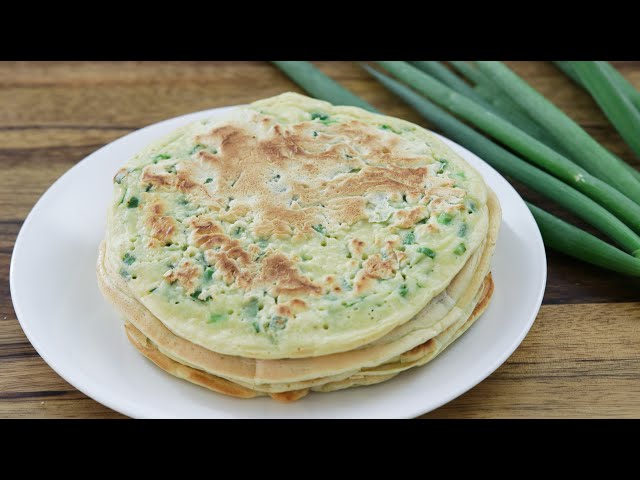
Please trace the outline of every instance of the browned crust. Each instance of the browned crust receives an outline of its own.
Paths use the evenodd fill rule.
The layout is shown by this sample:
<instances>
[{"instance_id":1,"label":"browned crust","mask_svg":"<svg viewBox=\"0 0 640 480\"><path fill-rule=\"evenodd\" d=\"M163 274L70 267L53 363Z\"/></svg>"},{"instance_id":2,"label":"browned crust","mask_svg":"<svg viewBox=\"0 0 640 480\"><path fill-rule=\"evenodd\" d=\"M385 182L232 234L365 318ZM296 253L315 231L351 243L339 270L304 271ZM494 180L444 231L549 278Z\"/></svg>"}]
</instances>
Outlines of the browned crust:
<instances>
[{"instance_id":1,"label":"browned crust","mask_svg":"<svg viewBox=\"0 0 640 480\"><path fill-rule=\"evenodd\" d=\"M319 295L326 286L316 285L298 271L296 259L272 255L264 258L250 254L248 246L225 234L221 221L232 222L247 215L251 216L250 228L255 238L292 238L296 241L304 241L316 234L312 227L322 225L329 231L339 225L350 225L367 218L365 195L379 191L398 198L406 197L422 203L394 213L393 225L400 228L412 228L436 207L448 210L465 207L448 203L452 199L461 198L466 192L454 186L451 178L430 175L425 154L408 154L404 137L357 119L320 125L312 121L303 121L289 125L279 124L275 117L252 111L250 115L250 127L232 120L192 139L207 148L185 158L172 159L145 166L140 175L139 184L154 187L142 195L146 227L151 238L148 248L160 248L173 241L176 230L185 230L192 244L214 259L217 273L227 284L236 283L241 289L248 290L255 286L256 281L273 289L274 294ZM167 206L155 195L155 191L182 193L190 203L209 208L213 213L201 216L183 226L166 214ZM358 291L362 291L374 283L371 278L388 278L396 272L385 264L383 273L373 259L362 273ZM201 179L206 177L213 179L205 185Z\"/></svg>"},{"instance_id":2,"label":"browned crust","mask_svg":"<svg viewBox=\"0 0 640 480\"><path fill-rule=\"evenodd\" d=\"M260 392L244 387L233 382L200 370L182 364L166 356L137 329L131 323L125 322L125 330L128 338L135 348L147 358L167 373L221 394L244 399L267 395L263 392ZM280 402L287 403L301 399L309 393L309 388L284 392L267 394L273 399Z\"/></svg>"},{"instance_id":3,"label":"browned crust","mask_svg":"<svg viewBox=\"0 0 640 480\"><path fill-rule=\"evenodd\" d=\"M262 270L256 280L257 284L265 286L275 284L274 293L277 295L284 293L290 295L299 295L304 294L317 295L322 293L322 288L311 281L306 277L300 273L291 260L285 254L277 253L266 257L262 263Z\"/></svg>"},{"instance_id":4,"label":"browned crust","mask_svg":"<svg viewBox=\"0 0 640 480\"><path fill-rule=\"evenodd\" d=\"M183 288L186 293L190 295L196 290L198 280L202 275L203 267L194 263L192 260L186 260L177 267L166 272L164 276L166 280L172 283L177 281Z\"/></svg>"},{"instance_id":5,"label":"browned crust","mask_svg":"<svg viewBox=\"0 0 640 480\"><path fill-rule=\"evenodd\" d=\"M178 363L162 353L138 330L127 321L125 328L127 336L136 349L152 362L163 370L172 375L190 382L204 387L216 392L239 398L252 398L261 395L260 393L238 385L232 382L194 368Z\"/></svg>"}]
</instances>

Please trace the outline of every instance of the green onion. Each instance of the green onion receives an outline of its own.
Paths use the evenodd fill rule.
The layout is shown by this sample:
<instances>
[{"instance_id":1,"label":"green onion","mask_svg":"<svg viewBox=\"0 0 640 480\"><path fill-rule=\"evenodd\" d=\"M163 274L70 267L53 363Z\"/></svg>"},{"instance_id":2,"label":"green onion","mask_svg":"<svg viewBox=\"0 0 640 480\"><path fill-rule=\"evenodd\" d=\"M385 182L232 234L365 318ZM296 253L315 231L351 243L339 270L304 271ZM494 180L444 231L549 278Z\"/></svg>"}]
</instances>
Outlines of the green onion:
<instances>
[{"instance_id":1,"label":"green onion","mask_svg":"<svg viewBox=\"0 0 640 480\"><path fill-rule=\"evenodd\" d=\"M399 288L399 293L401 297L406 297L406 296L408 293L408 288L406 284L402 284Z\"/></svg>"},{"instance_id":2,"label":"green onion","mask_svg":"<svg viewBox=\"0 0 640 480\"><path fill-rule=\"evenodd\" d=\"M578 191L506 150L446 112L411 89L387 76L365 65L366 70L379 80L383 85L410 105L427 120L436 126L450 138L460 143L497 169L549 198L600 230L630 252L640 249L640 237L606 209ZM469 200L469 209L474 211L473 202Z\"/></svg>"},{"instance_id":3,"label":"green onion","mask_svg":"<svg viewBox=\"0 0 640 480\"><path fill-rule=\"evenodd\" d=\"M635 230L640 233L640 206L614 188L590 174L566 158L491 112L479 106L475 102L453 91L436 80L404 62L385 61L379 63L396 76L403 80L424 95L441 104L495 137L530 160L600 203Z\"/></svg>"},{"instance_id":4,"label":"green onion","mask_svg":"<svg viewBox=\"0 0 640 480\"><path fill-rule=\"evenodd\" d=\"M618 86L631 101L636 108L640 110L640 92L616 69L612 65L607 62L602 62L604 67L610 74Z\"/></svg>"},{"instance_id":5,"label":"green onion","mask_svg":"<svg viewBox=\"0 0 640 480\"><path fill-rule=\"evenodd\" d=\"M478 85L484 84L487 80L485 76L475 67L464 61L450 61L449 63L459 72L470 81Z\"/></svg>"},{"instance_id":6,"label":"green onion","mask_svg":"<svg viewBox=\"0 0 640 480\"><path fill-rule=\"evenodd\" d=\"M458 256L459 256L465 253L466 251L466 247L464 243L460 243L458 246L457 245L453 251L453 253Z\"/></svg>"},{"instance_id":7,"label":"green onion","mask_svg":"<svg viewBox=\"0 0 640 480\"><path fill-rule=\"evenodd\" d=\"M135 262L136 258L136 257L132 255L128 252L126 252L122 259L124 263L128 265L132 265Z\"/></svg>"},{"instance_id":8,"label":"green onion","mask_svg":"<svg viewBox=\"0 0 640 480\"><path fill-rule=\"evenodd\" d=\"M444 212L438 215L437 219L438 223L445 225L447 225L452 221L453 217L450 213Z\"/></svg>"},{"instance_id":9,"label":"green onion","mask_svg":"<svg viewBox=\"0 0 640 480\"><path fill-rule=\"evenodd\" d=\"M196 144L190 151L190 155L197 153L197 152L206 148L206 146L202 144Z\"/></svg>"},{"instance_id":10,"label":"green onion","mask_svg":"<svg viewBox=\"0 0 640 480\"><path fill-rule=\"evenodd\" d=\"M631 256L588 233L566 222L531 204L527 204L535 219L541 232L545 245L553 249L578 259L610 270L629 275L640 276L640 259Z\"/></svg>"},{"instance_id":11,"label":"green onion","mask_svg":"<svg viewBox=\"0 0 640 480\"><path fill-rule=\"evenodd\" d=\"M317 113L317 112L311 114L311 120L315 120L318 119L321 121L323 121L328 120L329 116L323 113Z\"/></svg>"},{"instance_id":12,"label":"green onion","mask_svg":"<svg viewBox=\"0 0 640 480\"><path fill-rule=\"evenodd\" d=\"M414 231L410 231L406 236L404 240L403 244L408 245L414 244L415 242L415 235Z\"/></svg>"},{"instance_id":13,"label":"green onion","mask_svg":"<svg viewBox=\"0 0 640 480\"><path fill-rule=\"evenodd\" d=\"M581 80L573 69L568 61L554 61L553 63L564 73L572 79L576 83L581 86L584 86Z\"/></svg>"},{"instance_id":14,"label":"green onion","mask_svg":"<svg viewBox=\"0 0 640 480\"><path fill-rule=\"evenodd\" d=\"M208 323L214 323L218 322L222 320L226 317L226 314L222 313L215 313L211 314L208 320Z\"/></svg>"},{"instance_id":15,"label":"green onion","mask_svg":"<svg viewBox=\"0 0 640 480\"><path fill-rule=\"evenodd\" d=\"M133 196L132 196L127 203L127 207L130 208L136 208L139 204L139 200L137 197Z\"/></svg>"},{"instance_id":16,"label":"green onion","mask_svg":"<svg viewBox=\"0 0 640 480\"><path fill-rule=\"evenodd\" d=\"M316 225L312 226L313 229L319 233L324 235L325 233L326 235L326 230L324 226L321 224Z\"/></svg>"},{"instance_id":17,"label":"green onion","mask_svg":"<svg viewBox=\"0 0 640 480\"><path fill-rule=\"evenodd\" d=\"M592 174L614 186L638 204L640 204L640 182L628 174L625 169L621 167L616 158L589 135L576 123L504 65L500 62L488 61L477 62L480 70L492 79L494 83L533 118L548 131L579 164Z\"/></svg>"},{"instance_id":18,"label":"green onion","mask_svg":"<svg viewBox=\"0 0 640 480\"><path fill-rule=\"evenodd\" d=\"M210 281L212 278L215 271L212 268L208 267L207 267L204 272L204 278L206 281Z\"/></svg>"},{"instance_id":19,"label":"green onion","mask_svg":"<svg viewBox=\"0 0 640 480\"><path fill-rule=\"evenodd\" d=\"M206 179L204 183L207 184L212 182L213 180L213 178L209 177L207 178Z\"/></svg>"},{"instance_id":20,"label":"green onion","mask_svg":"<svg viewBox=\"0 0 640 480\"><path fill-rule=\"evenodd\" d=\"M603 66L604 62L594 61L574 61L569 63L574 71L582 81L585 87L593 97L607 117L634 152L640 156L640 113L617 85L610 72Z\"/></svg>"},{"instance_id":21,"label":"green onion","mask_svg":"<svg viewBox=\"0 0 640 480\"><path fill-rule=\"evenodd\" d=\"M607 62L602 62L604 67L611 75L617 85L632 102L637 109L640 109L640 92L633 87L618 71ZM554 61L555 65L566 74L570 77L578 84L584 88L584 84L573 69L569 61ZM640 172L616 156L619 164L639 181L640 181Z\"/></svg>"},{"instance_id":22,"label":"green onion","mask_svg":"<svg viewBox=\"0 0 640 480\"><path fill-rule=\"evenodd\" d=\"M448 69L438 62L436 61L413 61L412 64L424 72L434 77L454 90L462 94L475 99L480 103L484 102L482 98L476 93L474 89Z\"/></svg>"},{"instance_id":23,"label":"green onion","mask_svg":"<svg viewBox=\"0 0 640 480\"><path fill-rule=\"evenodd\" d=\"M427 247L419 247L417 250L418 252L431 258L435 258L436 254L435 251Z\"/></svg>"},{"instance_id":24,"label":"green onion","mask_svg":"<svg viewBox=\"0 0 640 480\"><path fill-rule=\"evenodd\" d=\"M171 157L171 155L163 153L161 154L159 154L154 157L154 161L156 162L160 160L164 160L172 158Z\"/></svg>"},{"instance_id":25,"label":"green onion","mask_svg":"<svg viewBox=\"0 0 640 480\"><path fill-rule=\"evenodd\" d=\"M388 130L400 135L402 132L397 130L390 126L385 124L384 124L379 127L383 129L384 130Z\"/></svg>"},{"instance_id":26,"label":"green onion","mask_svg":"<svg viewBox=\"0 0 640 480\"><path fill-rule=\"evenodd\" d=\"M316 98L328 101L337 105L347 105L359 107L374 112L378 111L374 107L346 89L314 67L311 63L302 61L273 61L272 63L282 71L305 91Z\"/></svg>"},{"instance_id":27,"label":"green onion","mask_svg":"<svg viewBox=\"0 0 640 480\"><path fill-rule=\"evenodd\" d=\"M489 104L492 111L538 140L557 151L564 154L557 142L540 126L533 120L514 102L508 97L502 94L499 89L495 87L489 78L477 69L465 62L453 62L449 62L468 79L477 84L474 90L475 96L467 96L473 99L479 97ZM464 94L464 92L458 92Z\"/></svg>"},{"instance_id":28,"label":"green onion","mask_svg":"<svg viewBox=\"0 0 640 480\"><path fill-rule=\"evenodd\" d=\"M257 316L259 309L259 302L257 298L253 297L243 306L243 316L246 318L254 318Z\"/></svg>"}]
</instances>

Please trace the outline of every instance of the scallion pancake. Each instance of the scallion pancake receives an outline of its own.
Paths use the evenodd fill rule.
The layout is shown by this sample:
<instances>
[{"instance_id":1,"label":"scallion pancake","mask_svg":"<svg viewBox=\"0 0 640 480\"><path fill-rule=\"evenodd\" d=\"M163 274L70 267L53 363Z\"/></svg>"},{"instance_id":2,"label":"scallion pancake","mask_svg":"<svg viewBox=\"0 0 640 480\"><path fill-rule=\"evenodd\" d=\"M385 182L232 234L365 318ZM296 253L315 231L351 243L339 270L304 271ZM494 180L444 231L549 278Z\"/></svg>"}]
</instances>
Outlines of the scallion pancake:
<instances>
[{"instance_id":1,"label":"scallion pancake","mask_svg":"<svg viewBox=\"0 0 640 480\"><path fill-rule=\"evenodd\" d=\"M128 162L114 177L114 196L108 217L105 264L125 282L127 292L177 337L212 352L251 359L307 358L349 351L378 340L411 320L448 286L486 239L488 227L487 187L478 173L430 132L414 124L351 107L338 107L290 92L237 109L222 119L198 121L149 146Z\"/></svg>"}]
</instances>

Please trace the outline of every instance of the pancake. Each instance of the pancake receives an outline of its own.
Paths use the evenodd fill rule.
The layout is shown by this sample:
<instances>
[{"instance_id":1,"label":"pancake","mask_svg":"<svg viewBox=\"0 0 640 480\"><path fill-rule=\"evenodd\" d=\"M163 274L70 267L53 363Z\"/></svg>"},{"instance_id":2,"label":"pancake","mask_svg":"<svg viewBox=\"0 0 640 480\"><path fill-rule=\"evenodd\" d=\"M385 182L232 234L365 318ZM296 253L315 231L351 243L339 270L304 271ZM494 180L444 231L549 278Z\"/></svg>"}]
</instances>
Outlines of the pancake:
<instances>
[{"instance_id":1,"label":"pancake","mask_svg":"<svg viewBox=\"0 0 640 480\"><path fill-rule=\"evenodd\" d=\"M394 364L383 365L376 375L369 375L365 372L357 373L346 378L327 382L310 388L304 388L296 390L272 393L255 390L248 386L244 386L225 379L180 363L163 354L153 343L131 324L127 322L125 328L129 339L136 349L160 368L172 375L209 389L215 392L239 398L251 398L268 395L274 399L283 402L292 402L304 397L311 391L324 392L329 392L353 387L377 384L395 377L401 371L429 362L445 349L472 325L488 306L493 290L493 284L490 274L485 279L479 300L470 316L462 321L453 325L436 337L430 340L425 347L411 352L412 362L402 362Z\"/></svg>"},{"instance_id":2,"label":"pancake","mask_svg":"<svg viewBox=\"0 0 640 480\"><path fill-rule=\"evenodd\" d=\"M489 230L482 251L476 252L443 293L426 307L411 321L397 328L381 339L348 352L304 359L260 360L220 354L204 349L176 336L138 302L126 293L126 282L117 274L108 275L100 257L97 265L100 287L103 293L128 321L152 340L162 353L183 364L247 385L266 385L268 391L274 391L274 384L285 384L281 389L288 390L293 382L299 382L325 376L348 375L363 368L376 366L392 359L437 335L461 317L470 313L464 310L469 304L488 273L499 230L501 213L496 197L489 190L488 203L490 214Z\"/></svg>"},{"instance_id":3,"label":"pancake","mask_svg":"<svg viewBox=\"0 0 640 480\"><path fill-rule=\"evenodd\" d=\"M487 303L491 293L482 294L487 287L487 277L499 230L501 213L495 194L489 191L490 226L483 250L475 254L446 290L457 301L436 323L424 324L420 314L410 322L400 327L381 339L354 351L307 359L257 360L239 357L229 357L205 350L175 336L137 302L129 297L113 298L118 292L104 272L102 263L98 262L100 285L103 292L133 325L128 324L127 329L133 329L145 338L145 355L175 375L188 379L183 372L196 376L196 384L205 372L220 380L214 386L220 391L220 384L265 393L281 393L309 388L325 390L343 388L351 384L375 383L409 368L423 364L444 349L454 338L452 334L463 331L462 326L469 323L469 318L478 312L477 304L485 297ZM118 275L111 278L127 287ZM378 379L361 379L375 375ZM241 389L243 395L254 396ZM176 368L166 366L167 362Z\"/></svg>"},{"instance_id":4,"label":"pancake","mask_svg":"<svg viewBox=\"0 0 640 480\"><path fill-rule=\"evenodd\" d=\"M242 371L234 377L270 383L251 372L258 360L307 359L351 352L377 341L385 347L385 336L395 331L399 342L413 331L399 331L442 294L484 244L490 226L486 184L477 172L436 137L418 125L351 107L340 107L289 92L230 112L226 118L193 123L148 146L114 176L114 197L108 216L104 260L105 277L125 284L120 293L137 304L175 337L163 351L177 355L172 342L182 339L194 350L234 357L234 367ZM439 319L440 312L427 321L432 327Z\"/></svg>"}]
</instances>

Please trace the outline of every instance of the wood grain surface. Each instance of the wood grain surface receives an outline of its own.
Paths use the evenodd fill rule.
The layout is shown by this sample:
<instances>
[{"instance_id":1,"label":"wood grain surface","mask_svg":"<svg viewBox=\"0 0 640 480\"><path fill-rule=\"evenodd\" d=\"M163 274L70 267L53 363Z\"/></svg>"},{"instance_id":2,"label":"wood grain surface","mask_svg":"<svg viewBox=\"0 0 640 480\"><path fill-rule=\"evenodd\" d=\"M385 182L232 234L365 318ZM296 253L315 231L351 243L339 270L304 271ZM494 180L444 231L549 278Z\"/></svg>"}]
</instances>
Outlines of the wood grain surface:
<instances>
[{"instance_id":1,"label":"wood grain surface","mask_svg":"<svg viewBox=\"0 0 640 480\"><path fill-rule=\"evenodd\" d=\"M0 418L124 418L77 391L49 368L26 339L13 310L9 288L9 265L15 238L25 218L37 199L59 176L96 149L136 129L167 118L209 108L245 103L287 91L301 91L267 62L0 62L0 165L3 173L0 177ZM424 418L640 417L640 281L592 267L548 251L548 280L543 307L529 335L506 363L478 386ZM639 168L639 163L588 95L579 89L547 62L509 62L510 66L611 150ZM386 113L429 127L419 116L350 62L317 62L319 68ZM520 185L514 184L525 198L577 224L585 225ZM612 62L631 82L640 87L640 62Z\"/></svg>"}]
</instances>

